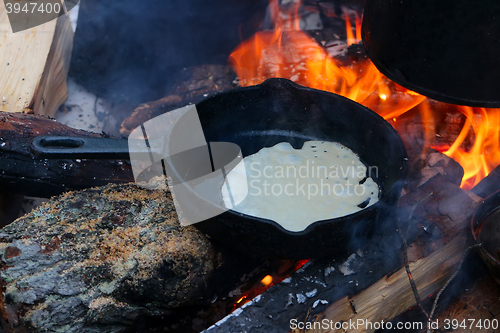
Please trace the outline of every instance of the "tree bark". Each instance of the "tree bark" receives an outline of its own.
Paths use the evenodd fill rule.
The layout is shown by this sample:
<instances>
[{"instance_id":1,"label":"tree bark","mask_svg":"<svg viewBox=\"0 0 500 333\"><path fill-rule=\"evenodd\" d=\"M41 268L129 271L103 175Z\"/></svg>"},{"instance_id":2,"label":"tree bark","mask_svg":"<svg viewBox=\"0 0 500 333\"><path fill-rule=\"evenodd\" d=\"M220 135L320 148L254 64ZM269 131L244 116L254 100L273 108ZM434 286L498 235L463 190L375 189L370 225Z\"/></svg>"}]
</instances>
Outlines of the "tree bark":
<instances>
[{"instance_id":1,"label":"tree bark","mask_svg":"<svg viewBox=\"0 0 500 333\"><path fill-rule=\"evenodd\" d=\"M0 230L2 260L0 272L2 327L6 330L37 332L124 332L141 316L162 316L174 309L206 302L213 297L214 274L221 264L221 255L206 237L192 226L180 227L170 193L164 190L148 190L133 184L108 186L67 193L49 202ZM165 179L156 179L157 183L165 185Z\"/></svg>"}]
</instances>

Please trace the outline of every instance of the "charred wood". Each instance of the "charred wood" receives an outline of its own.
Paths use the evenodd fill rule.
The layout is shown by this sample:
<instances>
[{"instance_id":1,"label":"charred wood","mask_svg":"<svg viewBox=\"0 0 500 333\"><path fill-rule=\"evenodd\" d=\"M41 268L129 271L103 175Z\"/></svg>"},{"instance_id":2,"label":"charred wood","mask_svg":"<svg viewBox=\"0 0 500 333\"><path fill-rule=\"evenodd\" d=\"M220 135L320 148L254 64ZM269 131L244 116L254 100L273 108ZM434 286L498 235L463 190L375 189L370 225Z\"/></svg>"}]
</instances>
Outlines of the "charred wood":
<instances>
[{"instance_id":1,"label":"charred wood","mask_svg":"<svg viewBox=\"0 0 500 333\"><path fill-rule=\"evenodd\" d=\"M209 95L230 90L237 87L236 80L237 79L236 74L230 66L218 65L202 65L184 69L176 75L176 81L171 89L171 94L178 95L185 101L189 101L192 103L196 103L207 97Z\"/></svg>"},{"instance_id":2,"label":"charred wood","mask_svg":"<svg viewBox=\"0 0 500 333\"><path fill-rule=\"evenodd\" d=\"M411 157L409 162L408 185L409 188L415 188L425 183L433 177L439 174L443 176L447 181L458 186L460 185L464 174L464 171L460 164L455 161L451 158L431 148L425 148L420 155Z\"/></svg>"},{"instance_id":3,"label":"charred wood","mask_svg":"<svg viewBox=\"0 0 500 333\"><path fill-rule=\"evenodd\" d=\"M409 227L409 237L411 244L408 249L409 259L412 262L427 256L442 247L468 226L469 222L469 218L472 214L477 204L468 194L457 186L448 182L443 176L437 175L421 186L405 195L400 199L399 212L403 230ZM412 209L414 210L409 221L408 218ZM429 195L429 198L421 202L421 200Z\"/></svg>"}]
</instances>

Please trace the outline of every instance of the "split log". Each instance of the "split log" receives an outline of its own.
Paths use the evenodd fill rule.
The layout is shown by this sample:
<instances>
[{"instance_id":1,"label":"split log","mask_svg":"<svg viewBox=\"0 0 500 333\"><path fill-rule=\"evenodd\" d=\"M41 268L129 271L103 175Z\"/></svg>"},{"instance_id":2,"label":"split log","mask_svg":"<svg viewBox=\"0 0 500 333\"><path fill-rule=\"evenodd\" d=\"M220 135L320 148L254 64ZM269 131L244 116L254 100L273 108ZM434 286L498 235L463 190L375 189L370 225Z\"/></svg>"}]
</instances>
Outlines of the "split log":
<instances>
[{"instance_id":1,"label":"split log","mask_svg":"<svg viewBox=\"0 0 500 333\"><path fill-rule=\"evenodd\" d=\"M33 113L53 116L59 107L67 98L67 87L66 82L73 41L73 33L68 15L62 15L56 19L30 29L14 33L12 31L5 7L1 5L0 10L0 45L2 45L0 85L0 111Z\"/></svg>"},{"instance_id":2,"label":"split log","mask_svg":"<svg viewBox=\"0 0 500 333\"><path fill-rule=\"evenodd\" d=\"M111 183L121 183L134 181L129 161L113 160L44 159L34 156L30 148L31 139L39 135L51 135L97 137L106 136L99 134L74 129L42 116L28 115L20 113L0 113L0 188L4 191L38 197L48 197L60 194L66 191L104 185Z\"/></svg>"},{"instance_id":3,"label":"split log","mask_svg":"<svg viewBox=\"0 0 500 333\"><path fill-rule=\"evenodd\" d=\"M43 205L34 211L0 230L1 266L0 271L2 328L6 330L42 332L124 332L141 316L163 316L173 309L206 302L213 297L214 275L221 263L221 253L216 251L209 240L192 226L180 227L170 193L162 190L147 190L131 184L109 186L68 193Z\"/></svg>"}]
</instances>

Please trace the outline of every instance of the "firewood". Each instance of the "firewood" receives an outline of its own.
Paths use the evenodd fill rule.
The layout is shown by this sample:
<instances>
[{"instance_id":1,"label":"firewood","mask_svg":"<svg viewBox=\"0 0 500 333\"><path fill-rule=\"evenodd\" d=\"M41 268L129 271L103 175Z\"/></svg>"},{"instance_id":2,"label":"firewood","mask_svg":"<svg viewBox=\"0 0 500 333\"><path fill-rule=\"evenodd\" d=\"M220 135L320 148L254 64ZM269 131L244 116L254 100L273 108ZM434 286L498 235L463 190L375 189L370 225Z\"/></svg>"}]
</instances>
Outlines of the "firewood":
<instances>
[{"instance_id":1,"label":"firewood","mask_svg":"<svg viewBox=\"0 0 500 333\"><path fill-rule=\"evenodd\" d=\"M89 189L78 192L69 192L41 206L32 212L0 230L0 249L1 253L0 284L1 288L0 303L1 325L6 330L44 332L124 332L141 316L161 316L176 308L204 303L213 296L214 272L218 269L221 257L207 238L192 226L180 227L169 191L143 189L134 184L122 184ZM155 179L161 183L165 179Z\"/></svg>"},{"instance_id":2,"label":"firewood","mask_svg":"<svg viewBox=\"0 0 500 333\"><path fill-rule=\"evenodd\" d=\"M62 15L56 19L30 29L14 33L12 31L5 7L0 5L0 44L2 48L1 62L0 99L1 111L14 112L25 112L53 116L59 107L67 98L67 88L66 81L73 41L73 33L68 15Z\"/></svg>"},{"instance_id":3,"label":"firewood","mask_svg":"<svg viewBox=\"0 0 500 333\"><path fill-rule=\"evenodd\" d=\"M145 122L155 117L167 112L184 106L181 97L177 95L171 95L158 100L142 104L135 109L134 110L130 117L126 118L121 125L120 134L124 136L128 136L131 132L131 131Z\"/></svg>"},{"instance_id":4,"label":"firewood","mask_svg":"<svg viewBox=\"0 0 500 333\"><path fill-rule=\"evenodd\" d=\"M412 244L409 247L409 260L414 261L427 256L445 245L459 233L469 225L469 218L478 204L464 191L457 186L448 182L442 175L437 175L427 182L414 190L403 196L400 200L399 207L400 221L403 228L410 228L408 238ZM409 214L412 209L414 209L411 220L407 221ZM429 195L428 199L421 202L420 201Z\"/></svg>"},{"instance_id":5,"label":"firewood","mask_svg":"<svg viewBox=\"0 0 500 333\"><path fill-rule=\"evenodd\" d=\"M65 191L85 188L113 183L122 183L134 181L129 161L111 160L46 159L42 159L32 154L30 147L31 140L38 135L48 135L101 137L105 135L74 129L42 116L28 115L20 113L0 113L0 187L3 191L23 194L38 197L48 197L60 194Z\"/></svg>"},{"instance_id":6,"label":"firewood","mask_svg":"<svg viewBox=\"0 0 500 333\"><path fill-rule=\"evenodd\" d=\"M462 166L451 158L431 148L426 148L420 155L410 158L409 164L408 187L415 188L423 184L436 175L440 174L451 183L460 186L464 173Z\"/></svg>"},{"instance_id":7,"label":"firewood","mask_svg":"<svg viewBox=\"0 0 500 333\"><path fill-rule=\"evenodd\" d=\"M369 322L373 324L382 322L386 323L415 305L415 298L408 282L407 273L403 268L395 273L382 279L365 290L351 298L347 296L328 307L324 314L318 317L317 321L327 320L334 322ZM453 273L463 254L464 246L464 236L460 235L453 239L450 243L436 251L429 256L414 263L410 264L413 278L417 285L422 298L427 297L442 287L447 280ZM360 325L358 329L335 330L335 327L322 330L314 330L314 332L374 332L375 328L368 326Z\"/></svg>"}]
</instances>

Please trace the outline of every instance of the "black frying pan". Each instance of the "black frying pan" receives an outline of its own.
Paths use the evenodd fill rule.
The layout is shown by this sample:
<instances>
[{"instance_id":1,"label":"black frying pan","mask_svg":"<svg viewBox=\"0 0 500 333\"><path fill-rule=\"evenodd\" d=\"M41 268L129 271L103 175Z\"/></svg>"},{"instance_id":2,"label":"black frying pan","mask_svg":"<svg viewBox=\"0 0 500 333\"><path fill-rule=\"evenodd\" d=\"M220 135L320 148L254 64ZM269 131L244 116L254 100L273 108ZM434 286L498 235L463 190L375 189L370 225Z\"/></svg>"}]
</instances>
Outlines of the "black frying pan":
<instances>
[{"instance_id":1,"label":"black frying pan","mask_svg":"<svg viewBox=\"0 0 500 333\"><path fill-rule=\"evenodd\" d=\"M270 147L280 142L288 142L298 150L306 141L315 140L339 142L356 152L366 166L378 166L378 176L375 180L381 189L380 201L356 213L340 218L315 222L302 232L289 232L273 221L249 216L232 210L194 225L218 241L242 251L264 256L280 256L297 259L323 257L347 253L350 245L368 238L376 225L387 212L387 208L393 205L401 193L401 180L405 177L407 156L404 146L399 136L389 123L369 109L339 95L304 87L285 79L269 79L260 85L233 90L208 98L197 105L198 113L207 142L232 142L238 144L244 156L255 153L264 147ZM45 137L34 142L33 147L35 152L47 157L56 150L47 143L56 139ZM117 144L123 156L125 141L107 141L109 144L101 159L114 152L112 146ZM85 150L85 144L77 144L65 149L67 154ZM96 158L99 154L99 150L89 146L85 152ZM60 141L60 145L71 146L70 142Z\"/></svg>"}]
</instances>

